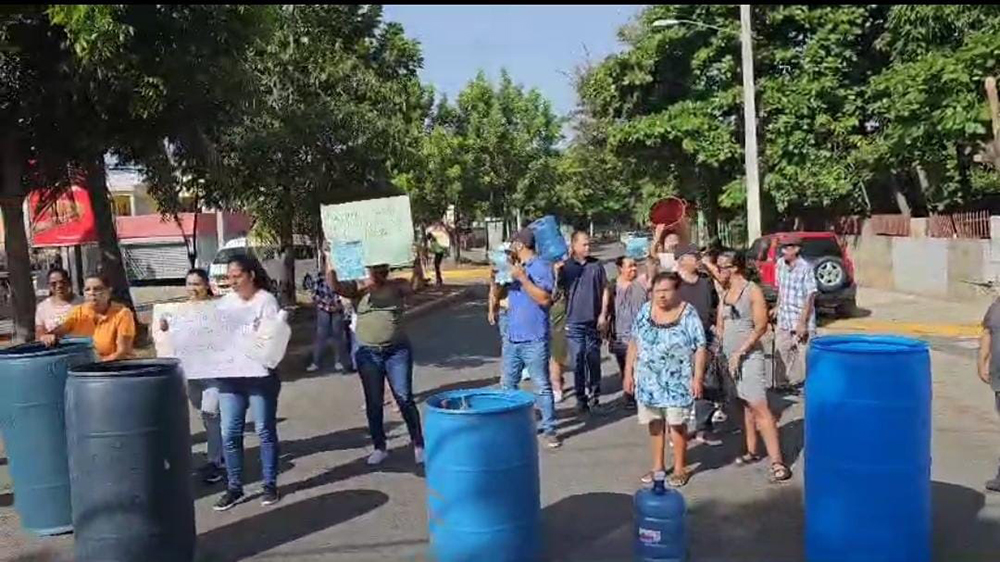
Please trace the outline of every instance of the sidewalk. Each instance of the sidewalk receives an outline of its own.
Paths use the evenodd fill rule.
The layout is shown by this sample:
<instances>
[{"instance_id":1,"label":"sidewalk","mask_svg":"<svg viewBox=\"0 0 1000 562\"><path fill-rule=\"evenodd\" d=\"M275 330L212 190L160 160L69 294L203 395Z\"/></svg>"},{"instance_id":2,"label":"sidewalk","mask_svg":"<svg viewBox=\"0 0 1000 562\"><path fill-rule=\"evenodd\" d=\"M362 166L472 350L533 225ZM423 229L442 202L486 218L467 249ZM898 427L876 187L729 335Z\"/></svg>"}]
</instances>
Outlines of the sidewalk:
<instances>
[{"instance_id":1,"label":"sidewalk","mask_svg":"<svg viewBox=\"0 0 1000 562\"><path fill-rule=\"evenodd\" d=\"M846 332L888 333L915 336L933 336L955 338L979 337L980 325L986 310L980 303L946 301L863 287L858 290L858 314L852 319L833 319L826 322L820 321L826 331Z\"/></svg>"}]
</instances>

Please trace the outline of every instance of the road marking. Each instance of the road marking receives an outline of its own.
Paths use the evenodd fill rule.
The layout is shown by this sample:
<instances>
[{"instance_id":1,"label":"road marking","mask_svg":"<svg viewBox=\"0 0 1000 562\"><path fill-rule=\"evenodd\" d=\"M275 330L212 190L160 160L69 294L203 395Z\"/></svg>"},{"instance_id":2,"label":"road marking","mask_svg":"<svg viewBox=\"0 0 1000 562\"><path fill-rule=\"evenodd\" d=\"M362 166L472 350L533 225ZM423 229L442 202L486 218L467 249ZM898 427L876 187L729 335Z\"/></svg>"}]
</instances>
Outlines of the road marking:
<instances>
[{"instance_id":1,"label":"road marking","mask_svg":"<svg viewBox=\"0 0 1000 562\"><path fill-rule=\"evenodd\" d=\"M832 321L824 327L826 330L840 332L844 331L895 334L918 336L931 336L955 338L978 337L981 333L982 328L978 325L956 324L944 324L909 322L897 322L869 319L846 319Z\"/></svg>"}]
</instances>

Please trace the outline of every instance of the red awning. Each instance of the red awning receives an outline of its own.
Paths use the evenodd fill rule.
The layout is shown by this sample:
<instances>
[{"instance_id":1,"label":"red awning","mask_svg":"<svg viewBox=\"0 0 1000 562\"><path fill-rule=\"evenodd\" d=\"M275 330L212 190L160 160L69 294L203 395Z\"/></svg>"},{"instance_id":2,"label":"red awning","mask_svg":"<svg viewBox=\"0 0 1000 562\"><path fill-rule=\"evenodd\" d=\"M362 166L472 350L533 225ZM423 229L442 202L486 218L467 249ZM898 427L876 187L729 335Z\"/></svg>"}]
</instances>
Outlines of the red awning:
<instances>
[{"instance_id":1,"label":"red awning","mask_svg":"<svg viewBox=\"0 0 1000 562\"><path fill-rule=\"evenodd\" d=\"M72 246L97 242L97 237L93 211L89 195L83 187L74 185L52 204L38 213L39 204L42 198L39 192L31 192L28 202L29 206L31 244L36 248L45 247Z\"/></svg>"}]
</instances>

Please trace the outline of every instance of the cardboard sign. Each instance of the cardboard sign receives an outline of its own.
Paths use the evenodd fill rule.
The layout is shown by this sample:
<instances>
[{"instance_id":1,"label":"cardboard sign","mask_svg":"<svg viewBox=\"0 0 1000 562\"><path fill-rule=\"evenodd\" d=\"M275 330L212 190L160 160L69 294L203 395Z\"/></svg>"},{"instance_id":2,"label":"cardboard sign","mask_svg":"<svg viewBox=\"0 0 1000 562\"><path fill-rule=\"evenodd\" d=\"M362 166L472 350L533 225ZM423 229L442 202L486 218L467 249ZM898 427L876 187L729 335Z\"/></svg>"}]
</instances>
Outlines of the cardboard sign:
<instances>
[{"instance_id":1,"label":"cardboard sign","mask_svg":"<svg viewBox=\"0 0 1000 562\"><path fill-rule=\"evenodd\" d=\"M247 353L254 344L253 326L255 312L251 309L235 310L218 307L218 300L193 302L156 304L153 310L153 321L151 327L158 357L177 357L187 379L212 379L234 377L263 377L268 375L267 369L260 363L250 358ZM160 319L166 318L169 329L165 332L160 331Z\"/></svg>"},{"instance_id":2,"label":"cardboard sign","mask_svg":"<svg viewBox=\"0 0 1000 562\"><path fill-rule=\"evenodd\" d=\"M321 207L321 222L326 239L330 242L332 247L339 243L360 242L362 248L363 266L385 265L394 266L404 266L413 264L413 228L409 196L397 196L359 201L335 205L325 205Z\"/></svg>"}]
</instances>

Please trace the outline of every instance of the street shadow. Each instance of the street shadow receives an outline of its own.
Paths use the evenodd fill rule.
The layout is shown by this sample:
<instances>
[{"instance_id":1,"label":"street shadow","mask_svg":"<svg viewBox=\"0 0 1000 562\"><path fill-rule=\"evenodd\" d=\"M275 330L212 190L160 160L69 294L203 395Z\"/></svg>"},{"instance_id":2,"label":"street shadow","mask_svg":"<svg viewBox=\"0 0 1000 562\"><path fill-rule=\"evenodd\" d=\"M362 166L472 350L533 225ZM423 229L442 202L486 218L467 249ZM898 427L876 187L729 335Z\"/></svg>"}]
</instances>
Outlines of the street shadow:
<instances>
[{"instance_id":1,"label":"street shadow","mask_svg":"<svg viewBox=\"0 0 1000 562\"><path fill-rule=\"evenodd\" d=\"M933 532L933 551L935 560L954 562L978 562L994 561L1000 559L1000 521L987 519L980 515L985 506L985 495L977 490L953 484L934 481L932 486Z\"/></svg>"},{"instance_id":2,"label":"street shadow","mask_svg":"<svg viewBox=\"0 0 1000 562\"><path fill-rule=\"evenodd\" d=\"M774 487L764 499L740 504L720 499L711 499L689 502L687 521L690 560L721 562L800 562L805 559L803 547L804 518L801 489L794 487Z\"/></svg>"},{"instance_id":3,"label":"street shadow","mask_svg":"<svg viewBox=\"0 0 1000 562\"><path fill-rule=\"evenodd\" d=\"M294 460L315 454L332 451L364 448L371 444L367 426L347 429L299 440L279 441L279 475L295 467ZM261 477L261 467L259 455L259 446L252 446L244 449L243 480L245 486L259 481ZM219 493L224 490L224 484L205 485L197 475L192 475L195 498L200 498ZM391 434L402 422L391 420L385 420L386 434Z\"/></svg>"},{"instance_id":4,"label":"street shadow","mask_svg":"<svg viewBox=\"0 0 1000 562\"><path fill-rule=\"evenodd\" d=\"M837 313L829 313L817 314L817 325L820 327L828 326L838 320L865 318L869 317L873 314L872 310L860 307L856 307L845 315Z\"/></svg>"},{"instance_id":5,"label":"street shadow","mask_svg":"<svg viewBox=\"0 0 1000 562\"><path fill-rule=\"evenodd\" d=\"M0 508L11 507L13 504L13 494L9 493L0 494Z\"/></svg>"},{"instance_id":6,"label":"street shadow","mask_svg":"<svg viewBox=\"0 0 1000 562\"><path fill-rule=\"evenodd\" d=\"M367 465L367 454L347 463L339 465L325 472L307 479L279 486L282 495L288 495L346 480L373 472L407 474L411 474L424 478L424 470L422 465L415 465L410 444L408 444L388 450L389 458L376 468Z\"/></svg>"},{"instance_id":7,"label":"street shadow","mask_svg":"<svg viewBox=\"0 0 1000 562\"><path fill-rule=\"evenodd\" d=\"M543 509L541 514L546 544L546 560L582 562L624 562L632 560L632 540L633 498L629 495L613 493L589 493L567 497Z\"/></svg>"},{"instance_id":8,"label":"street shadow","mask_svg":"<svg viewBox=\"0 0 1000 562\"><path fill-rule=\"evenodd\" d=\"M198 538L197 562L235 562L263 553L311 534L330 528L368 513L387 503L389 499L385 493L372 490L348 490L333 492L269 510L263 513L201 534Z\"/></svg>"}]
</instances>

